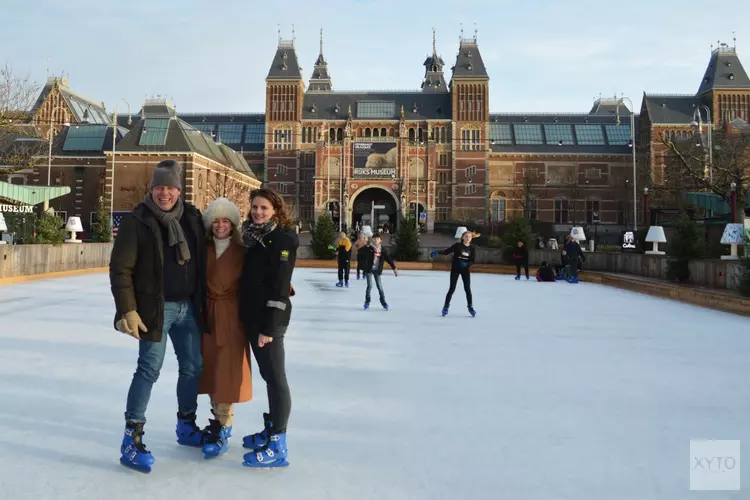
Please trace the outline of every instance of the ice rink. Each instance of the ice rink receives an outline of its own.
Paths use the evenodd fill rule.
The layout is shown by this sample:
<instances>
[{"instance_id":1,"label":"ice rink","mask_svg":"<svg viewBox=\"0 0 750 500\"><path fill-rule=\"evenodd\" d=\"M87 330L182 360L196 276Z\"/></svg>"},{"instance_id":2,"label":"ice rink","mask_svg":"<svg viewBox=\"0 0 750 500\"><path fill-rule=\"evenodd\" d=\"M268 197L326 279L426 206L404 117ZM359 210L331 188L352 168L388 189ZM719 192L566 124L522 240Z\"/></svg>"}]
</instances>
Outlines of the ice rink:
<instances>
[{"instance_id":1,"label":"ice rink","mask_svg":"<svg viewBox=\"0 0 750 500\"><path fill-rule=\"evenodd\" d=\"M171 348L152 397L144 440L156 459L153 473L144 476L118 465L125 398L137 357L137 342L112 328L113 304L106 274L42 281L0 287L0 498L4 500L322 499L340 500L533 499L703 499L748 498L750 465L744 467L741 492L690 492L690 439L738 439L750 444L750 321L746 318L593 284L515 282L512 276L473 275L476 319L468 315L460 282L448 318L439 315L448 282L447 272L402 272L397 279L387 270L383 279L391 311L380 309L375 291L371 310L363 312L364 282L353 280L349 289L337 289L333 270L296 269L293 281L297 291L287 343L288 372L293 402L288 438L290 468L259 472L242 467L241 435L261 430L261 413L267 409L264 385L254 366L254 401L238 406L229 454L207 462L199 451L175 444L176 362ZM200 426L207 422L207 398L201 397Z\"/></svg>"}]
</instances>

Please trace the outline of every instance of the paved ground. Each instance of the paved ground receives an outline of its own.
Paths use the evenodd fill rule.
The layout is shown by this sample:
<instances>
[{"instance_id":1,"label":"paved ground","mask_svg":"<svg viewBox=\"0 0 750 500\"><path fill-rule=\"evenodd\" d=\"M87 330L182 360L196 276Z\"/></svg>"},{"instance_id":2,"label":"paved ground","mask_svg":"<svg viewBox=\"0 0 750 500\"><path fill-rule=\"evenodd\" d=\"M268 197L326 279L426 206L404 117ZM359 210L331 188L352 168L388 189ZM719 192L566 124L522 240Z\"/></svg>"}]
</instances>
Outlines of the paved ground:
<instances>
[{"instance_id":1,"label":"paved ground","mask_svg":"<svg viewBox=\"0 0 750 500\"><path fill-rule=\"evenodd\" d=\"M124 401L137 353L135 341L112 330L112 304L106 274L12 285L0 290L0 499L203 499L207 498L414 499L683 499L699 495L689 491L690 439L750 439L747 370L750 348L748 319L593 284L515 282L511 276L472 275L477 318L468 317L460 283L448 318L439 315L448 280L445 272L404 272L397 278L386 272L384 281L391 310L362 311L363 282L352 281L352 289L335 289L333 270L295 270L294 320L287 338L289 375L294 402L289 434L291 468L262 474L240 466L242 452L235 437L226 456L206 463L195 450L178 447L174 440L176 362L170 352L152 396L145 439L158 460L153 473L146 477L124 469L117 463ZM255 401L237 407L235 436L257 431L266 405L265 388L255 371ZM747 498L742 492L702 492L701 499ZM202 396L200 418L205 422L207 402ZM742 484L750 485L746 466Z\"/></svg>"}]
</instances>

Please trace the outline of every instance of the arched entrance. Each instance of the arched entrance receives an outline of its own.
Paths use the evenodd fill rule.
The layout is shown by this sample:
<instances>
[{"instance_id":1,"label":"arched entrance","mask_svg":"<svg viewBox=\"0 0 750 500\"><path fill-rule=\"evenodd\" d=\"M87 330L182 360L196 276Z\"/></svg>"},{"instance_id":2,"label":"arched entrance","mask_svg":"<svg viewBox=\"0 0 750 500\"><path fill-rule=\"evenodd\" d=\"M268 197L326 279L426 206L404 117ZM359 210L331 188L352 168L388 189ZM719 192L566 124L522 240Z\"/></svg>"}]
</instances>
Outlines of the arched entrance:
<instances>
[{"instance_id":1,"label":"arched entrance","mask_svg":"<svg viewBox=\"0 0 750 500\"><path fill-rule=\"evenodd\" d=\"M373 186L364 188L354 195L351 203L352 227L367 225L371 225L373 232L385 230L391 233L395 232L398 222L398 211L399 209L397 199L391 191L377 186ZM375 223L373 224L371 220L373 209L373 205L378 206L384 206L385 208L374 210Z\"/></svg>"}]
</instances>

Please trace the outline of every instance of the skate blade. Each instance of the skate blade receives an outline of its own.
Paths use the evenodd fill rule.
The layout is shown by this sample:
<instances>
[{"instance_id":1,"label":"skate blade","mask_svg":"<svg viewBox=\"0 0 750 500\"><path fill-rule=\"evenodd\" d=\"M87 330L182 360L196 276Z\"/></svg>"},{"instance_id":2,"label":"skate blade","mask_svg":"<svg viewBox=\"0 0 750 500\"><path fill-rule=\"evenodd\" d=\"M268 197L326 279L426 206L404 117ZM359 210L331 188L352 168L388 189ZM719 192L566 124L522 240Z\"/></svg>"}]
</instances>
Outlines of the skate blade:
<instances>
[{"instance_id":1,"label":"skate blade","mask_svg":"<svg viewBox=\"0 0 750 500\"><path fill-rule=\"evenodd\" d=\"M283 459L283 460L271 463L256 463L244 461L243 466L253 469L260 470L270 470L270 469L287 467L290 465L287 459Z\"/></svg>"},{"instance_id":2,"label":"skate blade","mask_svg":"<svg viewBox=\"0 0 750 500\"><path fill-rule=\"evenodd\" d=\"M129 469L140 473L147 474L151 473L152 469L151 465L135 465L121 459L120 461L121 465Z\"/></svg>"}]
</instances>

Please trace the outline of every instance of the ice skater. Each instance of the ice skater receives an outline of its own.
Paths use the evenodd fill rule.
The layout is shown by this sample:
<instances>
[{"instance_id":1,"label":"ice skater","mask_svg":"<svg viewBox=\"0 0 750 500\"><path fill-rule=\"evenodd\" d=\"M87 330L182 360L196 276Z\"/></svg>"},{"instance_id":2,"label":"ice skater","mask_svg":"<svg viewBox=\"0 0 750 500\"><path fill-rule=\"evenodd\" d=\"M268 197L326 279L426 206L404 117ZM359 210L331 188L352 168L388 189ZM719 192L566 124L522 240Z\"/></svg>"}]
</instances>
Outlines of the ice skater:
<instances>
[{"instance_id":1,"label":"ice skater","mask_svg":"<svg viewBox=\"0 0 750 500\"><path fill-rule=\"evenodd\" d=\"M475 318L476 313L473 307L473 303L470 282L470 268L475 260L475 247L471 245L474 234L470 231L466 231L461 236L461 241L444 250L434 250L431 254L432 258L438 255L453 255L450 274L450 282L449 289L446 295L442 315L447 316L452 296L455 291L459 275L461 277L466 295L468 312Z\"/></svg>"},{"instance_id":2,"label":"ice skater","mask_svg":"<svg viewBox=\"0 0 750 500\"><path fill-rule=\"evenodd\" d=\"M291 410L291 397L285 369L285 354L284 339L290 320L292 308L290 297L292 291L291 280L295 264L299 242L291 223L283 198L277 193L269 189L259 189L251 193L250 219L243 227L243 242L247 248L240 284L240 316L258 366L260 374L266 383L270 411L263 414L264 426L263 431L243 437L243 447L253 450L244 455L244 466L259 468L288 466L287 425Z\"/></svg>"},{"instance_id":3,"label":"ice skater","mask_svg":"<svg viewBox=\"0 0 750 500\"><path fill-rule=\"evenodd\" d=\"M548 265L547 261L542 261L540 267L537 272L536 277L537 282L555 282L556 279L554 270Z\"/></svg>"},{"instance_id":4,"label":"ice skater","mask_svg":"<svg viewBox=\"0 0 750 500\"><path fill-rule=\"evenodd\" d=\"M364 307L365 310L369 309L369 305L371 300L371 291L373 277L379 293L380 303L385 310L389 309L382 286L381 277L384 266L384 262L387 262L393 270L395 277L399 276L395 263L382 246L382 237L377 233L370 238L370 244L362 248L360 252L364 254L363 259L363 271L367 284Z\"/></svg>"},{"instance_id":5,"label":"ice skater","mask_svg":"<svg viewBox=\"0 0 750 500\"><path fill-rule=\"evenodd\" d=\"M338 264L338 281L336 285L338 287L349 286L350 263L352 246L351 242L343 230L339 235L339 240L336 247Z\"/></svg>"},{"instance_id":6,"label":"ice skater","mask_svg":"<svg viewBox=\"0 0 750 500\"><path fill-rule=\"evenodd\" d=\"M208 299L207 316L209 335L202 335L203 368L198 393L210 395L212 414L203 445L204 459L213 458L227 453L232 430L235 403L242 403L252 399L252 379L250 363L250 348L240 319L238 299L239 283L246 251L240 233L240 211L228 198L216 198L202 215L207 232L207 245L206 268Z\"/></svg>"},{"instance_id":7,"label":"ice skater","mask_svg":"<svg viewBox=\"0 0 750 500\"><path fill-rule=\"evenodd\" d=\"M585 257L579 244L573 237L569 235L563 250L563 254L566 258L565 279L568 283L578 283L578 272L579 260L585 260Z\"/></svg>"},{"instance_id":8,"label":"ice skater","mask_svg":"<svg viewBox=\"0 0 750 500\"><path fill-rule=\"evenodd\" d=\"M122 465L146 473L151 471L154 460L143 441L146 412L154 384L159 377L167 349L167 335L171 339L178 363L176 436L178 444L202 447L205 435L196 424L196 416L199 381L203 364L201 349L202 333L208 331L204 322L206 291L205 260L206 251L205 230L199 209L181 198L182 184L182 166L174 160L164 160L155 167L149 193L122 222L110 258L110 283L116 309L115 328L139 341L137 366L128 392L125 415L125 429L120 451Z\"/></svg>"},{"instance_id":9,"label":"ice skater","mask_svg":"<svg viewBox=\"0 0 750 500\"><path fill-rule=\"evenodd\" d=\"M366 235L362 231L353 246L357 251L357 280L359 280L364 267L365 252L361 250L368 244L368 240Z\"/></svg>"},{"instance_id":10,"label":"ice skater","mask_svg":"<svg viewBox=\"0 0 750 500\"><path fill-rule=\"evenodd\" d=\"M517 247L518 248L514 249L513 257L515 261L517 274L516 275L515 280L520 280L521 276L521 267L523 267L525 271L525 276L528 281L529 279L529 265L528 258L529 260L528 250L524 242L519 240L517 243Z\"/></svg>"}]
</instances>

